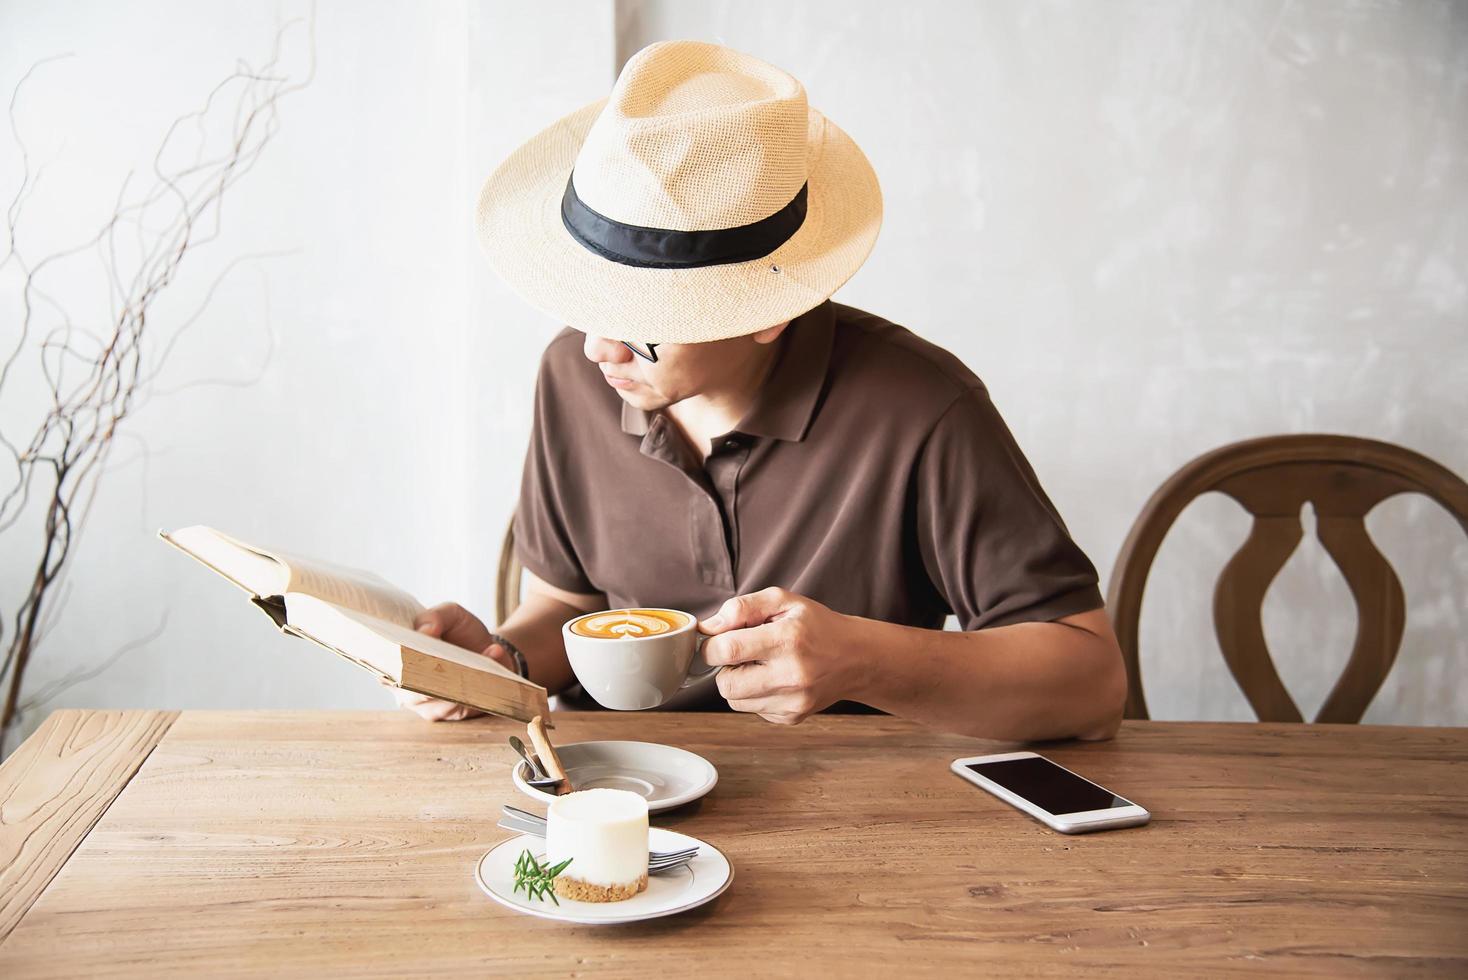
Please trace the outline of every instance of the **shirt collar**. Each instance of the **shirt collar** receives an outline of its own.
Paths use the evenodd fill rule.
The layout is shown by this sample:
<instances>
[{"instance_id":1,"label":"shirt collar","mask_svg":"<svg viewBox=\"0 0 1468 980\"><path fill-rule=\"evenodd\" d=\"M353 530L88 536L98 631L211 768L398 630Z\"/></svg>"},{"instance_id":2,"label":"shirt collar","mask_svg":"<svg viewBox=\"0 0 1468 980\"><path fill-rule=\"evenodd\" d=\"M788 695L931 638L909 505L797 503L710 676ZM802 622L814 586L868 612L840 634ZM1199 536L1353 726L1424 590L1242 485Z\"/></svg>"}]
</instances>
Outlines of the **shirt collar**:
<instances>
[{"instance_id":1,"label":"shirt collar","mask_svg":"<svg viewBox=\"0 0 1468 980\"><path fill-rule=\"evenodd\" d=\"M835 315L831 300L827 300L793 320L780 337L776 359L751 408L736 427L737 431L752 435L769 436L790 441L801 441L808 429L827 374L834 337ZM650 413L622 401L621 430L630 435L645 436L660 412Z\"/></svg>"}]
</instances>

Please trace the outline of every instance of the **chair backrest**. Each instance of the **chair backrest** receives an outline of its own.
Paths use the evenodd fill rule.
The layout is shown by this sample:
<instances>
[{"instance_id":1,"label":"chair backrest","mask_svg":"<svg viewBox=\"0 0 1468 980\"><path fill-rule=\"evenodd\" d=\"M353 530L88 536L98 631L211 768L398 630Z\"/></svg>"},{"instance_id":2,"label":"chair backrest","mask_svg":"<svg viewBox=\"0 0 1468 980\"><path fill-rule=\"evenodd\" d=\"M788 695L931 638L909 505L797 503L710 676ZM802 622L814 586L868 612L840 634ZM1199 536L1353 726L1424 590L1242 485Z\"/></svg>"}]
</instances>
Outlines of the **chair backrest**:
<instances>
[{"instance_id":1,"label":"chair backrest","mask_svg":"<svg viewBox=\"0 0 1468 980\"><path fill-rule=\"evenodd\" d=\"M514 519L513 514L505 531L498 564L496 594L496 625L504 623L519 605L521 596L522 566L516 555L515 548Z\"/></svg>"},{"instance_id":2,"label":"chair backrest","mask_svg":"<svg viewBox=\"0 0 1468 980\"><path fill-rule=\"evenodd\" d=\"M1397 658L1405 622L1405 600L1399 578L1368 536L1363 519L1383 499L1407 492L1423 493L1448 510L1468 533L1468 484L1443 466L1422 455L1389 443L1337 435L1286 435L1249 440L1224 446L1187 463L1154 493L1135 522L1119 554L1108 591L1108 604L1128 672L1127 718L1148 718L1139 669L1138 634L1143 593L1150 568L1164 537L1184 508L1197 496L1210 492L1226 493L1254 517L1248 537L1223 570L1215 588L1213 610L1218 641L1229 668L1261 721L1302 721L1301 713L1280 679L1264 638L1261 610L1266 591L1304 535L1299 516L1306 501L1315 507L1318 539L1344 575L1358 610L1358 628L1350 659L1315 719L1320 722L1358 723Z\"/></svg>"}]
</instances>

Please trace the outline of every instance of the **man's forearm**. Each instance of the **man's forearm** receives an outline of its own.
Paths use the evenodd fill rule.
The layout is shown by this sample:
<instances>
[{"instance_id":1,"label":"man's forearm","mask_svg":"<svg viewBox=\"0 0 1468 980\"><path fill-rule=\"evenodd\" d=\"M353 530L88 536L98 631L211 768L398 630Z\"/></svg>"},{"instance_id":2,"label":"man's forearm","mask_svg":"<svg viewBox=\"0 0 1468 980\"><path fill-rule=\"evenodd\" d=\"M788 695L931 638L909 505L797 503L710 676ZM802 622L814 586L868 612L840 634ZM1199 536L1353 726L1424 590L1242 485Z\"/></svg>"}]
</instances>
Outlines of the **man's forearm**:
<instances>
[{"instance_id":1,"label":"man's forearm","mask_svg":"<svg viewBox=\"0 0 1468 980\"><path fill-rule=\"evenodd\" d=\"M574 677L565 654L561 626L567 620L579 615L582 611L568 604L544 595L531 594L526 596L504 623L494 629L519 648L526 660L531 680L545 687L549 693L556 694L573 682Z\"/></svg>"},{"instance_id":2,"label":"man's forearm","mask_svg":"<svg viewBox=\"0 0 1468 980\"><path fill-rule=\"evenodd\" d=\"M1026 623L971 632L931 630L862 619L856 633L869 643L853 697L887 712L916 720L940 730L988 738L1025 741L1067 737L1106 738L1116 733L1126 694L1125 671L1104 613L1099 611L1048 623Z\"/></svg>"}]
</instances>

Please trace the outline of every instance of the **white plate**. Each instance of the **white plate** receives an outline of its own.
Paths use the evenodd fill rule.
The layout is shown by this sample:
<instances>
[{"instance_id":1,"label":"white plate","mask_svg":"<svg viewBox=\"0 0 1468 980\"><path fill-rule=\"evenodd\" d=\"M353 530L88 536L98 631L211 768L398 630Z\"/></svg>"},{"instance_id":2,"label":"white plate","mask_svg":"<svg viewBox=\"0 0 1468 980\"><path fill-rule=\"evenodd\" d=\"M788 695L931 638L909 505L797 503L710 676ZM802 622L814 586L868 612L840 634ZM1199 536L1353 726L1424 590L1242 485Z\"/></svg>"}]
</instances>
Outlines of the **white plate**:
<instances>
[{"instance_id":1,"label":"white plate","mask_svg":"<svg viewBox=\"0 0 1468 980\"><path fill-rule=\"evenodd\" d=\"M557 746L557 754L576 788L612 788L632 791L647 799L649 811L655 813L679 806L706 795L716 785L718 774L714 766L701 756L683 749L661 744L629 741L594 741ZM547 804L555 799L554 794L529 786L525 781L528 768L522 760L512 770L513 782L520 791Z\"/></svg>"},{"instance_id":2,"label":"white plate","mask_svg":"<svg viewBox=\"0 0 1468 980\"><path fill-rule=\"evenodd\" d=\"M664 851L699 846L699 853L685 868L665 874L650 875L647 889L633 897L619 902L589 903L558 897L559 905L550 898L531 899L523 892L514 892L514 866L522 851L528 848L537 861L545 862L545 841L538 836L520 835L501 842L486 853L475 866L475 878L482 890L497 902L517 911L547 919L586 924L613 924L633 922L675 914L705 904L724 892L733 880L733 866L719 850L696 838L661 828L649 828L649 848Z\"/></svg>"}]
</instances>

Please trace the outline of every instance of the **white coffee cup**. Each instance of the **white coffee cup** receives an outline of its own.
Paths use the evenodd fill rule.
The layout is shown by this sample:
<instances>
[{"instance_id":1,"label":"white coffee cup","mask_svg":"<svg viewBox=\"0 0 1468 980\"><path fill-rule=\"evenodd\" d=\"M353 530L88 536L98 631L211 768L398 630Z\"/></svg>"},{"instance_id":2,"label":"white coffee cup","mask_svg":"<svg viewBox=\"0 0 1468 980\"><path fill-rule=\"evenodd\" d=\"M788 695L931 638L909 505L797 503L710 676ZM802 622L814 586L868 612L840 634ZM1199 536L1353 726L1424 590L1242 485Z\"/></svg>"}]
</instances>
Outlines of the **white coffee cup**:
<instances>
[{"instance_id":1,"label":"white coffee cup","mask_svg":"<svg viewBox=\"0 0 1468 980\"><path fill-rule=\"evenodd\" d=\"M582 635L571 630L573 625L584 620L629 611L615 610L579 615L563 623L562 636L569 663L583 689L603 707L618 710L639 710L657 707L694 682L716 673L718 668L709 667L699 655L705 636L697 631L697 619L691 614L681 610L642 606L637 609L683 617L686 622L665 632L642 635L621 634L615 638Z\"/></svg>"}]
</instances>

